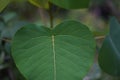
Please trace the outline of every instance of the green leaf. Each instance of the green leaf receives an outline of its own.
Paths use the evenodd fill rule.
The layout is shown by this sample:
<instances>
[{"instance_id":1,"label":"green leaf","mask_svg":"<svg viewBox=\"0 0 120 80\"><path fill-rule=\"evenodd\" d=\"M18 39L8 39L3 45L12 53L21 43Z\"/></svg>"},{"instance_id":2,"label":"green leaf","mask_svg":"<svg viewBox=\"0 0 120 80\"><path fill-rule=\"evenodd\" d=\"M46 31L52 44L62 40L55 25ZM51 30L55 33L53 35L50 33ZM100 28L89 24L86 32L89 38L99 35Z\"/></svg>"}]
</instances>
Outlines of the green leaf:
<instances>
[{"instance_id":1,"label":"green leaf","mask_svg":"<svg viewBox=\"0 0 120 80\"><path fill-rule=\"evenodd\" d=\"M89 5L90 0L51 0L49 1L57 5L58 6L63 7L61 8L72 9L76 9L83 8L87 8Z\"/></svg>"},{"instance_id":2,"label":"green leaf","mask_svg":"<svg viewBox=\"0 0 120 80\"><path fill-rule=\"evenodd\" d=\"M48 0L28 0L30 3L40 8L41 7L48 9L49 8L48 4Z\"/></svg>"},{"instance_id":3,"label":"green leaf","mask_svg":"<svg viewBox=\"0 0 120 80\"><path fill-rule=\"evenodd\" d=\"M5 6L6 8L7 6L11 1L12 0L0 0L0 12L4 10Z\"/></svg>"},{"instance_id":4,"label":"green leaf","mask_svg":"<svg viewBox=\"0 0 120 80\"><path fill-rule=\"evenodd\" d=\"M114 76L120 76L120 25L116 19L115 18L111 18L110 25L110 32L106 38L105 38L104 42L100 51L99 58L99 64L102 69L109 74L113 75Z\"/></svg>"},{"instance_id":5,"label":"green leaf","mask_svg":"<svg viewBox=\"0 0 120 80\"><path fill-rule=\"evenodd\" d=\"M79 22L73 21L66 21L58 25L52 30L41 26L42 27L37 27L34 25L29 25L19 30L16 34L13 40L12 45L12 55L18 68L25 77L29 80L82 80L82 78L86 75L89 70L91 65L93 64L95 48L95 43L92 34L87 27Z\"/></svg>"}]
</instances>

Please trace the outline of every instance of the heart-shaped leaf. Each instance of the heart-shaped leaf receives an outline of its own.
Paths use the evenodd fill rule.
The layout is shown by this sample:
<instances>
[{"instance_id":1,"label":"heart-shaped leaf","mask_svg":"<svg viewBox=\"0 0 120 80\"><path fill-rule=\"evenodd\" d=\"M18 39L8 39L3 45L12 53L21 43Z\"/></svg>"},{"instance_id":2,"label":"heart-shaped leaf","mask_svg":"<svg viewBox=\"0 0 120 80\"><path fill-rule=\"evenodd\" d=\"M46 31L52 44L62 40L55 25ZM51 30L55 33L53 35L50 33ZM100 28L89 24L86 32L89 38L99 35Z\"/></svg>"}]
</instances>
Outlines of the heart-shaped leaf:
<instances>
[{"instance_id":1,"label":"heart-shaped leaf","mask_svg":"<svg viewBox=\"0 0 120 80\"><path fill-rule=\"evenodd\" d=\"M12 43L12 54L16 64L19 69L24 76L29 80L82 80L82 78L86 75L89 70L91 65L92 65L94 57L95 45L94 39L91 33L87 27L79 22L73 21L66 21L56 26L53 30L40 26L42 27L37 27L34 25L30 25L23 28L18 31L15 36Z\"/></svg>"},{"instance_id":2,"label":"heart-shaped leaf","mask_svg":"<svg viewBox=\"0 0 120 80\"><path fill-rule=\"evenodd\" d=\"M63 8L70 9L76 9L83 8L87 8L89 5L90 0L51 0L49 1Z\"/></svg>"},{"instance_id":3,"label":"heart-shaped leaf","mask_svg":"<svg viewBox=\"0 0 120 80\"><path fill-rule=\"evenodd\" d=\"M105 38L104 42L100 51L99 58L99 62L100 66L103 70L109 74L113 75L114 76L120 76L120 25L116 19L115 18L111 18L110 25L110 32L106 38Z\"/></svg>"}]
</instances>

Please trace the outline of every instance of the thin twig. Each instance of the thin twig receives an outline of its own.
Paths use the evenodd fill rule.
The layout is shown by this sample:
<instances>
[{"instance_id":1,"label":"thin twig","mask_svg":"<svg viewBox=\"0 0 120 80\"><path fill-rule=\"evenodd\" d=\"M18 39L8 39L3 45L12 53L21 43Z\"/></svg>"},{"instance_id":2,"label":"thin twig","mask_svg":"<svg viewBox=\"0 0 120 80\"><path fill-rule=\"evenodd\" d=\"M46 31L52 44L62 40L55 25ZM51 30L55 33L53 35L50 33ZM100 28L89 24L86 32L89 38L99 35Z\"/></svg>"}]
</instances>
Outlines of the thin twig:
<instances>
[{"instance_id":1,"label":"thin twig","mask_svg":"<svg viewBox=\"0 0 120 80\"><path fill-rule=\"evenodd\" d=\"M11 68L8 68L8 73L10 80L16 80L15 77L15 76Z\"/></svg>"},{"instance_id":2,"label":"thin twig","mask_svg":"<svg viewBox=\"0 0 120 80\"><path fill-rule=\"evenodd\" d=\"M1 40L7 42L11 42L11 39L7 39L3 38L5 39L0 39Z\"/></svg>"},{"instance_id":3,"label":"thin twig","mask_svg":"<svg viewBox=\"0 0 120 80\"><path fill-rule=\"evenodd\" d=\"M99 36L94 38L96 39L94 40L104 39L106 37L104 36Z\"/></svg>"},{"instance_id":4,"label":"thin twig","mask_svg":"<svg viewBox=\"0 0 120 80\"><path fill-rule=\"evenodd\" d=\"M44 10L41 8L39 8L38 11L40 15L40 17L45 26L47 26L47 22L45 14L45 10Z\"/></svg>"}]
</instances>

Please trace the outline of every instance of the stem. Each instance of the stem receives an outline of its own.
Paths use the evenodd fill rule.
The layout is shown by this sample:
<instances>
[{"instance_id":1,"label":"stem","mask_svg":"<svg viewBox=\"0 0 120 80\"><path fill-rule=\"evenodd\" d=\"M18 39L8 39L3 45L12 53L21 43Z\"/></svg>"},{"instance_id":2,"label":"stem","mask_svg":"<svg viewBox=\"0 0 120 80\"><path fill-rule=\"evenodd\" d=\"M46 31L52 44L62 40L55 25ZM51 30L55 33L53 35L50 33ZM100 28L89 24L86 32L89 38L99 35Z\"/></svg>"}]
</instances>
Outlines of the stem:
<instances>
[{"instance_id":1,"label":"stem","mask_svg":"<svg viewBox=\"0 0 120 80\"><path fill-rule=\"evenodd\" d=\"M52 9L52 5L49 1L49 10L48 11L50 19L50 27L53 28L53 16Z\"/></svg>"}]
</instances>

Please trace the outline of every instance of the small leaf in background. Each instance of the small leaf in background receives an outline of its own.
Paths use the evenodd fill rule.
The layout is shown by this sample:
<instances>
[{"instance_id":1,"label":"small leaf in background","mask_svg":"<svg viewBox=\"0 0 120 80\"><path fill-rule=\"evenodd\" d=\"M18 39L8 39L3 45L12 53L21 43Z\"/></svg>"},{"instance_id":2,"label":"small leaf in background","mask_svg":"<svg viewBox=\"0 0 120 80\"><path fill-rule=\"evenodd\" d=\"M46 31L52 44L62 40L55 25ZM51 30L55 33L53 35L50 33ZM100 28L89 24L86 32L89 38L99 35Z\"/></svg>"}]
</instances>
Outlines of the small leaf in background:
<instances>
[{"instance_id":1,"label":"small leaf in background","mask_svg":"<svg viewBox=\"0 0 120 80\"><path fill-rule=\"evenodd\" d=\"M4 21L0 21L0 37L3 38L7 38L11 39L13 37L17 30L18 30L25 25L29 23L26 21L21 21L18 16L15 12L7 12L3 14L2 13L1 19Z\"/></svg>"},{"instance_id":2,"label":"small leaf in background","mask_svg":"<svg viewBox=\"0 0 120 80\"><path fill-rule=\"evenodd\" d=\"M110 31L108 35L105 39L103 43L101 50L100 48L99 60L99 64L100 66L103 70L104 71L111 75L116 76L120 76L120 25L118 21L117 22L116 18L112 17L110 21Z\"/></svg>"},{"instance_id":3,"label":"small leaf in background","mask_svg":"<svg viewBox=\"0 0 120 80\"><path fill-rule=\"evenodd\" d=\"M79 22L73 21L66 21L58 25L52 30L48 28L42 27L38 27L34 25L29 25L20 29L16 34L13 40L12 47L12 55L17 66L21 73L29 80L82 80L88 72L94 61L95 45L95 41L92 34L86 26Z\"/></svg>"},{"instance_id":4,"label":"small leaf in background","mask_svg":"<svg viewBox=\"0 0 120 80\"><path fill-rule=\"evenodd\" d=\"M9 13L4 13L4 15L2 15L2 17L5 23L7 23L12 20L16 18L17 16L18 15L14 12L7 12Z\"/></svg>"},{"instance_id":5,"label":"small leaf in background","mask_svg":"<svg viewBox=\"0 0 120 80\"><path fill-rule=\"evenodd\" d=\"M40 7L48 9L49 8L48 4L48 0L28 0L30 3L40 8Z\"/></svg>"},{"instance_id":6,"label":"small leaf in background","mask_svg":"<svg viewBox=\"0 0 120 80\"><path fill-rule=\"evenodd\" d=\"M0 12L4 10L5 6L6 8L7 6L11 1L12 0L0 0Z\"/></svg>"},{"instance_id":7,"label":"small leaf in background","mask_svg":"<svg viewBox=\"0 0 120 80\"><path fill-rule=\"evenodd\" d=\"M50 0L51 3L52 1L52 3L57 5L58 6L62 7L63 8L70 9L74 9L87 8L89 5L90 0Z\"/></svg>"},{"instance_id":8,"label":"small leaf in background","mask_svg":"<svg viewBox=\"0 0 120 80\"><path fill-rule=\"evenodd\" d=\"M29 24L28 23L27 21L13 21L15 22L11 22L11 24L7 26L5 26L1 33L1 38L9 38L9 39L13 38L15 33L22 27L25 25Z\"/></svg>"}]
</instances>

